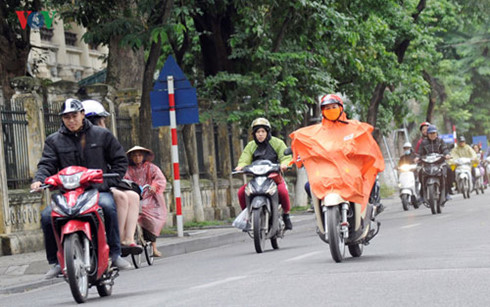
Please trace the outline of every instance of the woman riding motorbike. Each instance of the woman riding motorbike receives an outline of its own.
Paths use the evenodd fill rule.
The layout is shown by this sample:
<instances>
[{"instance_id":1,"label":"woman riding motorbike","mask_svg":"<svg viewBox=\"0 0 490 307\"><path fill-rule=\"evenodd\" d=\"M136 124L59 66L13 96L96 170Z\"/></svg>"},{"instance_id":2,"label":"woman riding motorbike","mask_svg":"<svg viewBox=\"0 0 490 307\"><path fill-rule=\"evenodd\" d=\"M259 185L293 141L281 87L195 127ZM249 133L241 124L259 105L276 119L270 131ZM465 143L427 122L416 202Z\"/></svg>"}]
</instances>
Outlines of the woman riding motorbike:
<instances>
[{"instance_id":1,"label":"woman riding motorbike","mask_svg":"<svg viewBox=\"0 0 490 307\"><path fill-rule=\"evenodd\" d=\"M271 126L269 121L264 118L257 118L252 123L252 135L254 140L249 142L244 149L239 159L238 164L235 170L238 171L242 170L244 166L246 166L257 160L268 160L274 163L280 163L283 171L287 168L289 163L291 160L291 156L284 155L284 151L287 147L285 143L280 139L271 135ZM289 195L284 181L281 176L277 183L278 195L283 211L283 222L284 220L286 230L292 230L292 224L289 217L290 205ZM241 209L245 209L246 205L245 191L246 183L238 190L238 197Z\"/></svg>"}]
</instances>

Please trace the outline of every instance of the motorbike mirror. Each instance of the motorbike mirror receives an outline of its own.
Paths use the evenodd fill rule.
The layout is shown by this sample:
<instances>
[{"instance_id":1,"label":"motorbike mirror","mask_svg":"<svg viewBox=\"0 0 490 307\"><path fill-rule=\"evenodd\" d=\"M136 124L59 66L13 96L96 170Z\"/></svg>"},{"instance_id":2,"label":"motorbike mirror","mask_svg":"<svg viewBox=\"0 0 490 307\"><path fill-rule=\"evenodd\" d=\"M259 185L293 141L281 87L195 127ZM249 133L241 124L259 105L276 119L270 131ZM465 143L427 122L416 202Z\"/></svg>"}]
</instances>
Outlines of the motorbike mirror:
<instances>
[{"instance_id":1,"label":"motorbike mirror","mask_svg":"<svg viewBox=\"0 0 490 307\"><path fill-rule=\"evenodd\" d=\"M289 147L284 150L284 155L292 155L293 153L291 147Z\"/></svg>"}]
</instances>

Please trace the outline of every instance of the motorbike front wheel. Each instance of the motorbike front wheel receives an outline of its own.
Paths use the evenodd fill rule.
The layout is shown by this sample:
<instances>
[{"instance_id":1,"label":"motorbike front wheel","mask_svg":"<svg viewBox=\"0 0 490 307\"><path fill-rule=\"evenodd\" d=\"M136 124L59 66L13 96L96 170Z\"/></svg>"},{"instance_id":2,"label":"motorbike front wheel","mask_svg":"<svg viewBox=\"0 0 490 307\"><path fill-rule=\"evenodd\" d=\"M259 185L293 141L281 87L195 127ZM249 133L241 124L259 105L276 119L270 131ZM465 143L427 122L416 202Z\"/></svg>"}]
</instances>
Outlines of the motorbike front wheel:
<instances>
[{"instance_id":1,"label":"motorbike front wheel","mask_svg":"<svg viewBox=\"0 0 490 307\"><path fill-rule=\"evenodd\" d=\"M355 245L350 245L348 246L349 252L352 257L359 257L361 256L363 252L363 248L365 246L362 244L353 244Z\"/></svg>"},{"instance_id":2,"label":"motorbike front wheel","mask_svg":"<svg viewBox=\"0 0 490 307\"><path fill-rule=\"evenodd\" d=\"M265 247L266 227L265 228L266 222L265 213L263 209L262 208L253 210L253 232L254 242L255 248L257 253L261 253L264 251Z\"/></svg>"},{"instance_id":3,"label":"motorbike front wheel","mask_svg":"<svg viewBox=\"0 0 490 307\"><path fill-rule=\"evenodd\" d=\"M68 282L73 296L77 303L82 303L86 301L88 294L88 279L83 258L83 249L78 234L74 233L69 235L64 241L64 246L65 266L66 266Z\"/></svg>"},{"instance_id":4,"label":"motorbike front wheel","mask_svg":"<svg viewBox=\"0 0 490 307\"><path fill-rule=\"evenodd\" d=\"M327 224L325 229L327 230L328 239L331 255L335 262L340 262L343 260L345 253L345 243L343 235L341 231L341 222L340 215L339 206L329 206L324 213L324 218Z\"/></svg>"},{"instance_id":5,"label":"motorbike front wheel","mask_svg":"<svg viewBox=\"0 0 490 307\"><path fill-rule=\"evenodd\" d=\"M401 196L402 206L404 211L408 211L409 210L410 196L407 194L402 194Z\"/></svg>"},{"instance_id":6,"label":"motorbike front wheel","mask_svg":"<svg viewBox=\"0 0 490 307\"><path fill-rule=\"evenodd\" d=\"M435 185L433 184L427 188L428 201L432 214L436 214L437 212L437 208L439 200L436 189L437 189Z\"/></svg>"},{"instance_id":7,"label":"motorbike front wheel","mask_svg":"<svg viewBox=\"0 0 490 307\"><path fill-rule=\"evenodd\" d=\"M100 284L96 286L97 290L97 291L100 297L110 296L112 293L112 284Z\"/></svg>"}]
</instances>

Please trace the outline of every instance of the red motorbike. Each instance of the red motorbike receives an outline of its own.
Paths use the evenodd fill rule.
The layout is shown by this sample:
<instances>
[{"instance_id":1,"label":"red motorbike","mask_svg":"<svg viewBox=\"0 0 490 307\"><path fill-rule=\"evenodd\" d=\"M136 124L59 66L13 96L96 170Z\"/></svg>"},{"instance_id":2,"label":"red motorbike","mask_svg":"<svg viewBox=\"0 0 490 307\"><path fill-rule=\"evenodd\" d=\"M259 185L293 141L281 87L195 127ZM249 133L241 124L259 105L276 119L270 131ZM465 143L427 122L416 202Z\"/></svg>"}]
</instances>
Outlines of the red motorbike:
<instances>
[{"instance_id":1,"label":"red motorbike","mask_svg":"<svg viewBox=\"0 0 490 307\"><path fill-rule=\"evenodd\" d=\"M91 184L103 183L103 178L120 176L116 174L105 174L99 169L89 169L78 166L71 166L63 169L55 175L46 178L45 183L41 188L49 188L53 190L59 189L61 193L53 195L51 203L52 211L51 215L54 232L58 248L57 257L65 280L69 283L72 294L76 302L81 303L86 301L89 287L96 286L98 292L101 297L111 295L114 280L118 275L118 269L111 266L102 209L98 204L99 200L99 193L97 189L90 188Z\"/></svg>"}]
</instances>

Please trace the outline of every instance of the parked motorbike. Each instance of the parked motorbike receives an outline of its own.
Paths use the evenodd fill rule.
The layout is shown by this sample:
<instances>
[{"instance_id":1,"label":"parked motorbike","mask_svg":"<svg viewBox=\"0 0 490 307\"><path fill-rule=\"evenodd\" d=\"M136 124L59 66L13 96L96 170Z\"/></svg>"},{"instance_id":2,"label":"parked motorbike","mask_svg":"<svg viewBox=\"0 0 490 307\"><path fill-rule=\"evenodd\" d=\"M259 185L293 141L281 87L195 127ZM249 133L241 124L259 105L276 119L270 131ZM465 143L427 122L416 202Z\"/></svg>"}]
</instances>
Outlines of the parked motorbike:
<instances>
[{"instance_id":1,"label":"parked motorbike","mask_svg":"<svg viewBox=\"0 0 490 307\"><path fill-rule=\"evenodd\" d=\"M52 211L51 216L55 237L58 247L57 257L64 277L69 284L73 297L78 304L86 301L89 287L96 286L98 292L101 297L111 295L115 279L118 275L118 269L111 266L102 209L98 204L99 194L98 190L89 188L91 184L102 183L104 177L118 177L118 174L103 174L102 170L96 169L89 169L78 166L71 166L61 170L59 173L47 178L41 188L48 188L61 191L61 193L53 194L51 203Z\"/></svg>"},{"instance_id":2,"label":"parked motorbike","mask_svg":"<svg viewBox=\"0 0 490 307\"><path fill-rule=\"evenodd\" d=\"M422 164L423 184L423 188L425 192L425 198L431 210L432 214L441 213L441 208L446 201L446 188L444 174L445 156L437 153L432 153L421 158Z\"/></svg>"},{"instance_id":3,"label":"parked motorbike","mask_svg":"<svg viewBox=\"0 0 490 307\"><path fill-rule=\"evenodd\" d=\"M472 190L472 184L473 186L472 179L471 168L472 163L470 158L459 158L454 161L452 167L455 167L455 177L456 185L458 193L462 193L464 198L470 198L470 193Z\"/></svg>"},{"instance_id":4,"label":"parked motorbike","mask_svg":"<svg viewBox=\"0 0 490 307\"><path fill-rule=\"evenodd\" d=\"M412 206L416 209L419 208L418 198L417 193L418 189L417 185L419 184L415 176L414 172L417 167L417 164L403 164L398 168L399 172L399 179L400 197L402 202L402 206L405 211L409 210L409 207Z\"/></svg>"},{"instance_id":5,"label":"parked motorbike","mask_svg":"<svg viewBox=\"0 0 490 307\"><path fill-rule=\"evenodd\" d=\"M233 172L233 174L240 174L242 173L254 176L247 185L245 189L247 214L247 221L251 221L251 226L244 230L253 238L256 252L261 254L265 249L265 241L270 239L273 249L279 249L278 239L284 237L285 225L280 212L282 208L279 203L277 186L275 179L280 177L281 170L280 164L276 164L266 160L257 160L250 165L246 166L240 171Z\"/></svg>"}]
</instances>

